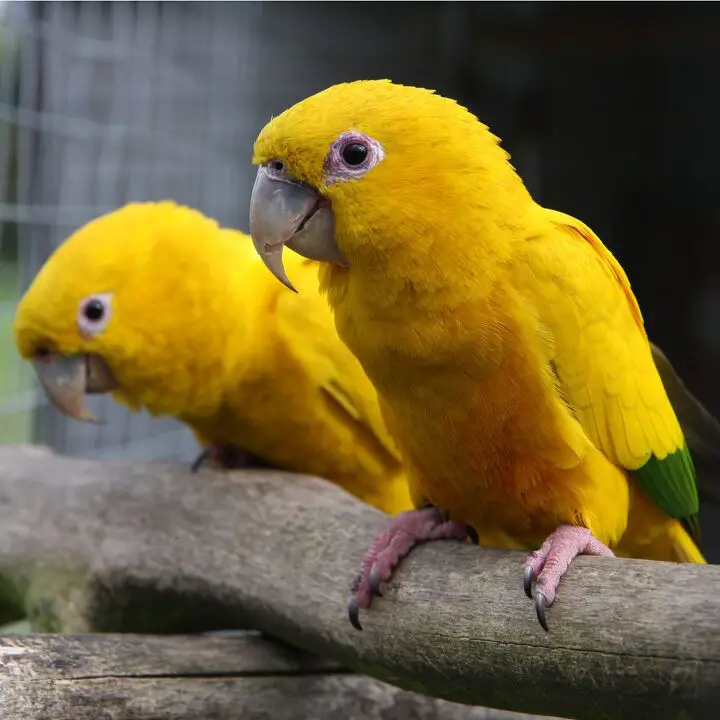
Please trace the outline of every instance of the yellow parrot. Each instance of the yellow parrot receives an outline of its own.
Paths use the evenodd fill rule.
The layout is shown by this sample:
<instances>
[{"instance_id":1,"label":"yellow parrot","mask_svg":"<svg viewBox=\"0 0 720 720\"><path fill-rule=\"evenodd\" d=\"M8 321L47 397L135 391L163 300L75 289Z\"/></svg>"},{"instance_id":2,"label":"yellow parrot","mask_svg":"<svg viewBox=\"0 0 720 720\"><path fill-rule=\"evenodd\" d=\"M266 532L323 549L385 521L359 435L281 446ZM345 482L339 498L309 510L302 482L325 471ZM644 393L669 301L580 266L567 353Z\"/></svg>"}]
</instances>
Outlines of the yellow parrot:
<instances>
[{"instance_id":1,"label":"yellow parrot","mask_svg":"<svg viewBox=\"0 0 720 720\"><path fill-rule=\"evenodd\" d=\"M571 561L577 554L618 555L682 562L705 563L699 548L698 495L693 461L657 367L666 375L675 395L702 415L662 354L648 342L640 309L622 267L588 226L574 218L536 204L493 134L467 109L428 90L377 80L339 84L300 102L269 122L256 138L253 162L259 166L251 200L250 225L255 247L273 274L292 289L283 265L283 246L323 263L319 281L330 302L339 336L358 358L377 389L387 423L405 461L416 510L400 513L366 555L349 604L350 621L360 630L359 607L367 608L402 557L420 540L466 537L466 524L480 538L505 535L530 550L523 569L523 588L534 603L540 625L547 631L546 612ZM717 422L709 431L717 447Z\"/></svg>"},{"instance_id":2,"label":"yellow parrot","mask_svg":"<svg viewBox=\"0 0 720 720\"><path fill-rule=\"evenodd\" d=\"M317 264L298 257L292 268L303 289L303 301L277 283L266 271L245 234L223 228L195 210L169 201L130 204L91 221L68 238L49 258L18 305L14 325L16 344L23 358L32 361L42 386L57 409L81 420L94 420L85 405L85 393L110 393L134 410L144 407L152 414L176 417L189 426L202 446L211 446L215 461L232 467L245 451L274 466L327 478L368 503L390 514L413 507L399 456L382 420L376 393L357 360L337 337L328 303L317 291Z\"/></svg>"}]
</instances>

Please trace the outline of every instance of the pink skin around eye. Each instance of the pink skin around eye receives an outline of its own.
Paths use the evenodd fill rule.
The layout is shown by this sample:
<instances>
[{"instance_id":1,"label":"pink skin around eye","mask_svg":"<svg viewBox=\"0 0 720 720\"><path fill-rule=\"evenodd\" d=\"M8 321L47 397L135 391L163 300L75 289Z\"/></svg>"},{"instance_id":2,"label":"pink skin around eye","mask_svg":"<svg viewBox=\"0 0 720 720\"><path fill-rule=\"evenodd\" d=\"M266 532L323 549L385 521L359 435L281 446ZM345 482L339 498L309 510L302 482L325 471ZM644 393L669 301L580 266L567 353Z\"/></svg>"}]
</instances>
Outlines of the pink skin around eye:
<instances>
[{"instance_id":1,"label":"pink skin around eye","mask_svg":"<svg viewBox=\"0 0 720 720\"><path fill-rule=\"evenodd\" d=\"M385 158L385 151L381 144L372 138L356 131L347 131L339 136L332 145L326 157L324 165L325 181L328 185L337 182L359 179ZM346 147L355 144L362 145L368 150L364 161L358 165L350 165L343 159L343 152Z\"/></svg>"},{"instance_id":2,"label":"pink skin around eye","mask_svg":"<svg viewBox=\"0 0 720 720\"><path fill-rule=\"evenodd\" d=\"M81 302L78 310L77 321L79 330L81 334L85 339L89 339L95 336L104 330L108 323L112 314L111 297L111 293L103 293L88 297ZM99 303L102 307L102 315L96 319L88 317L86 314L90 305Z\"/></svg>"}]
</instances>

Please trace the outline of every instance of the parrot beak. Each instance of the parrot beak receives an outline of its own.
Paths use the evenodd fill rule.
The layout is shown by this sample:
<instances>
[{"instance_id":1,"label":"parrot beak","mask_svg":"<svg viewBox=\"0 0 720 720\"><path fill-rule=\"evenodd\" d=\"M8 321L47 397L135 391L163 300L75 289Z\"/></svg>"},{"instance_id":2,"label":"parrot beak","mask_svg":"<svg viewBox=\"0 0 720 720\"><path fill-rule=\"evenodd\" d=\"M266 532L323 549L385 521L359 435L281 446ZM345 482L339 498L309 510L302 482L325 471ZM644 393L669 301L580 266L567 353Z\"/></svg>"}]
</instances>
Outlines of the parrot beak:
<instances>
[{"instance_id":1,"label":"parrot beak","mask_svg":"<svg viewBox=\"0 0 720 720\"><path fill-rule=\"evenodd\" d=\"M283 266L282 253L285 245L302 256L313 260L346 266L347 262L336 244L333 213L327 201L314 189L293 179L283 170L278 171L264 164L258 170L251 197L250 210L250 231L256 251L272 274L292 291L298 292L288 278Z\"/></svg>"},{"instance_id":2,"label":"parrot beak","mask_svg":"<svg viewBox=\"0 0 720 720\"><path fill-rule=\"evenodd\" d=\"M78 420L96 423L101 422L86 408L85 395L104 393L116 389L119 385L107 364L100 355L79 355L65 356L50 354L36 357L32 362L39 381L51 403L61 412Z\"/></svg>"}]
</instances>

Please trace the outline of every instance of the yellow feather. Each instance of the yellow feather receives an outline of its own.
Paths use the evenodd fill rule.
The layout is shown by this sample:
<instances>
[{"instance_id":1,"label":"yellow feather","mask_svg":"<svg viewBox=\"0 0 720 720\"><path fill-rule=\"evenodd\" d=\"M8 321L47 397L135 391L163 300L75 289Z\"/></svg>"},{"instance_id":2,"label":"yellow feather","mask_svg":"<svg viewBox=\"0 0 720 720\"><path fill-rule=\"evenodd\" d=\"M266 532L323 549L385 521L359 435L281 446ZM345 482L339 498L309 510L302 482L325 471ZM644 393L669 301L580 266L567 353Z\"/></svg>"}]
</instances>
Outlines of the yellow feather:
<instances>
[{"instance_id":1,"label":"yellow feather","mask_svg":"<svg viewBox=\"0 0 720 720\"><path fill-rule=\"evenodd\" d=\"M168 202L129 205L89 223L63 243L44 266L18 306L14 327L20 354L29 359L41 347L63 354L94 353L102 355L121 384L116 397L134 410L144 407L153 414L175 416L189 425L203 444L215 443L238 447L282 467L327 478L364 500L391 514L413 507L398 454L381 419L377 395L357 360L338 339L327 301L317 293L317 265L296 257L291 264L294 279L303 292L300 299L274 281L255 254L248 236L223 228L197 211ZM82 298L98 292L113 292L113 315L105 331L89 341L80 335L75 318Z\"/></svg>"}]
</instances>

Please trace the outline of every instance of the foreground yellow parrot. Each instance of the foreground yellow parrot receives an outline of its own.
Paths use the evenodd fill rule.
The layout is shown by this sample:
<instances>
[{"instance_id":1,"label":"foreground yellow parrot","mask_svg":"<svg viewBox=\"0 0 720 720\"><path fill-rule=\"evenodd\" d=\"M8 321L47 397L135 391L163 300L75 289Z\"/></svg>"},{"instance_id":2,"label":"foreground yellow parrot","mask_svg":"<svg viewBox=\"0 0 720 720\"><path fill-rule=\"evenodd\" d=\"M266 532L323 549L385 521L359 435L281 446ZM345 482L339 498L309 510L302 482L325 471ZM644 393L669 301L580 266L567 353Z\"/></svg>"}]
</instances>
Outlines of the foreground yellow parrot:
<instances>
[{"instance_id":1,"label":"foreground yellow parrot","mask_svg":"<svg viewBox=\"0 0 720 720\"><path fill-rule=\"evenodd\" d=\"M65 241L46 262L18 306L13 329L21 356L32 361L45 391L58 409L84 421L94 419L85 406L85 393L112 392L116 399L136 410L144 406L151 414L173 416L190 426L202 446L212 446L216 461L231 467L242 450L272 465L328 478L366 502L392 514L412 507L399 456L383 424L376 393L357 361L337 336L327 301L317 293L317 264L298 257L292 268L304 290L302 301L269 276L246 235L222 228L196 210L169 202L130 204L90 222Z\"/></svg>"},{"instance_id":2,"label":"foreground yellow parrot","mask_svg":"<svg viewBox=\"0 0 720 720\"><path fill-rule=\"evenodd\" d=\"M685 401L687 393L662 354L649 343L638 304L623 269L590 228L573 217L541 207L531 197L495 136L465 108L427 90L375 80L336 85L291 107L266 125L255 142L254 161L259 167L251 202L250 225L255 247L273 274L292 288L282 263L283 245L324 263L319 279L334 312L338 333L362 364L379 393L386 420L406 460L415 510L399 514L367 553L349 605L350 619L359 630L358 607L366 607L401 559L419 540L466 537L466 524L478 535L503 533L530 550L522 576L526 594L532 597L540 624L547 630L546 612L572 559L582 553L610 557L617 554L680 562L705 563L699 548L698 495L692 459L658 367Z\"/></svg>"}]
</instances>

